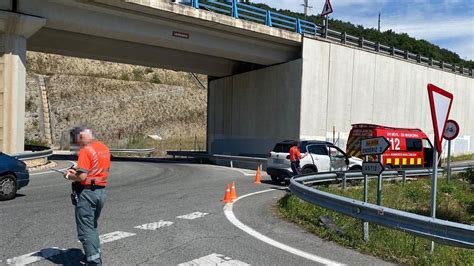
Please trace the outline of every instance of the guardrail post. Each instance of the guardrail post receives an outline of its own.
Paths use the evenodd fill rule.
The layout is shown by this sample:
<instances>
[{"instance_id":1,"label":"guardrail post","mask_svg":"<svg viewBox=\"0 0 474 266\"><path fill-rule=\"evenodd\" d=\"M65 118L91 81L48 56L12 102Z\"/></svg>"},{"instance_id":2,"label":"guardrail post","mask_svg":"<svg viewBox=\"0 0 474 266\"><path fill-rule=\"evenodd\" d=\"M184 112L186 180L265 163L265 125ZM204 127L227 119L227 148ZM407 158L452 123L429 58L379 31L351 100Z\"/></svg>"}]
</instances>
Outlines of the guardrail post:
<instances>
[{"instance_id":1,"label":"guardrail post","mask_svg":"<svg viewBox=\"0 0 474 266\"><path fill-rule=\"evenodd\" d=\"M403 170L402 173L402 184L405 185L406 181L406 171Z\"/></svg>"},{"instance_id":2,"label":"guardrail post","mask_svg":"<svg viewBox=\"0 0 474 266\"><path fill-rule=\"evenodd\" d=\"M433 59L431 56L429 59L429 65L432 66L433 64Z\"/></svg>"},{"instance_id":3,"label":"guardrail post","mask_svg":"<svg viewBox=\"0 0 474 266\"><path fill-rule=\"evenodd\" d=\"M404 53L404 58L408 60L409 58L409 53L407 49Z\"/></svg>"},{"instance_id":4,"label":"guardrail post","mask_svg":"<svg viewBox=\"0 0 474 266\"><path fill-rule=\"evenodd\" d=\"M300 34L302 33L301 22L302 21L298 18L297 17L296 26L296 32Z\"/></svg>"},{"instance_id":5,"label":"guardrail post","mask_svg":"<svg viewBox=\"0 0 474 266\"><path fill-rule=\"evenodd\" d=\"M359 46L360 48L364 48L364 39L365 38L361 37L359 39Z\"/></svg>"},{"instance_id":6,"label":"guardrail post","mask_svg":"<svg viewBox=\"0 0 474 266\"><path fill-rule=\"evenodd\" d=\"M232 0L232 17L236 18L240 17L238 15L238 0Z\"/></svg>"},{"instance_id":7,"label":"guardrail post","mask_svg":"<svg viewBox=\"0 0 474 266\"><path fill-rule=\"evenodd\" d=\"M474 76L474 72L472 68L471 67L470 72L471 77L473 77Z\"/></svg>"},{"instance_id":8,"label":"guardrail post","mask_svg":"<svg viewBox=\"0 0 474 266\"><path fill-rule=\"evenodd\" d=\"M456 66L454 63L452 66L452 71L455 72L456 72Z\"/></svg>"},{"instance_id":9,"label":"guardrail post","mask_svg":"<svg viewBox=\"0 0 474 266\"><path fill-rule=\"evenodd\" d=\"M377 42L376 47L376 52L380 52L380 42Z\"/></svg>"},{"instance_id":10,"label":"guardrail post","mask_svg":"<svg viewBox=\"0 0 474 266\"><path fill-rule=\"evenodd\" d=\"M266 25L272 27L272 21L271 10L267 10L266 15Z\"/></svg>"},{"instance_id":11,"label":"guardrail post","mask_svg":"<svg viewBox=\"0 0 474 266\"><path fill-rule=\"evenodd\" d=\"M392 46L391 47L390 55L394 56L395 54L395 48L396 47Z\"/></svg>"},{"instance_id":12,"label":"guardrail post","mask_svg":"<svg viewBox=\"0 0 474 266\"><path fill-rule=\"evenodd\" d=\"M341 40L343 44L346 44L347 39L347 35L346 37L347 33L345 32L343 32L342 35L342 39Z\"/></svg>"},{"instance_id":13,"label":"guardrail post","mask_svg":"<svg viewBox=\"0 0 474 266\"><path fill-rule=\"evenodd\" d=\"M443 69L444 69L444 61L441 61L440 64L440 68Z\"/></svg>"},{"instance_id":14,"label":"guardrail post","mask_svg":"<svg viewBox=\"0 0 474 266\"><path fill-rule=\"evenodd\" d=\"M234 161L230 160L230 167L233 168L233 162Z\"/></svg>"},{"instance_id":15,"label":"guardrail post","mask_svg":"<svg viewBox=\"0 0 474 266\"><path fill-rule=\"evenodd\" d=\"M420 63L421 63L421 54L418 54L417 57L417 62Z\"/></svg>"},{"instance_id":16,"label":"guardrail post","mask_svg":"<svg viewBox=\"0 0 474 266\"><path fill-rule=\"evenodd\" d=\"M192 7L199 9L199 0L192 0Z\"/></svg>"}]
</instances>

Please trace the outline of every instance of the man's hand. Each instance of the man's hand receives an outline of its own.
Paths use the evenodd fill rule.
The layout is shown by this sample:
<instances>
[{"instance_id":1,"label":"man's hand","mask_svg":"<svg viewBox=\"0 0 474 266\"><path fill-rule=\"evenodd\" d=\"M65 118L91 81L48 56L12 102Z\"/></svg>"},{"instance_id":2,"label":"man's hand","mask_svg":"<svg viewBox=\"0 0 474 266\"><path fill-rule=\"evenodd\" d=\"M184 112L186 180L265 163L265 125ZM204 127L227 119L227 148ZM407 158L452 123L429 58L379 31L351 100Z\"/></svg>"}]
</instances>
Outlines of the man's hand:
<instances>
[{"instance_id":1,"label":"man's hand","mask_svg":"<svg viewBox=\"0 0 474 266\"><path fill-rule=\"evenodd\" d=\"M65 179L70 180L71 175L72 176L74 176L78 173L73 169L71 168L69 169L65 172L64 177Z\"/></svg>"}]
</instances>

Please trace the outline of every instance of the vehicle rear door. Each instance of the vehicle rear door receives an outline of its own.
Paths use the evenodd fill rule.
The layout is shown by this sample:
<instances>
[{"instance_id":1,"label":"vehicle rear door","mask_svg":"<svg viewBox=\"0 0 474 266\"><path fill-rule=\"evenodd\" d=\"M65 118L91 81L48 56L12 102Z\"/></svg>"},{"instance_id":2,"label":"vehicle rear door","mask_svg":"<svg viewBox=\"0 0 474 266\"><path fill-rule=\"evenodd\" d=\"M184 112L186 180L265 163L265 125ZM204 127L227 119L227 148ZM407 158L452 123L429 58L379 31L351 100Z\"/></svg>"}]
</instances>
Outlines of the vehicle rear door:
<instances>
[{"instance_id":1,"label":"vehicle rear door","mask_svg":"<svg viewBox=\"0 0 474 266\"><path fill-rule=\"evenodd\" d=\"M268 165L273 167L280 168L289 168L290 166L290 160L286 157L289 155L289 151L292 146L294 146L294 144L288 143L278 143L271 152L270 155L269 162L268 160Z\"/></svg>"},{"instance_id":2,"label":"vehicle rear door","mask_svg":"<svg viewBox=\"0 0 474 266\"><path fill-rule=\"evenodd\" d=\"M328 146L330 161L330 171L346 171L347 169L346 159L346 154L339 148L335 146L330 145Z\"/></svg>"},{"instance_id":3,"label":"vehicle rear door","mask_svg":"<svg viewBox=\"0 0 474 266\"><path fill-rule=\"evenodd\" d=\"M312 159L313 160L313 164L317 167L318 172L325 172L330 171L330 159L326 145L322 144L314 144L307 146L307 148L308 152Z\"/></svg>"}]
</instances>

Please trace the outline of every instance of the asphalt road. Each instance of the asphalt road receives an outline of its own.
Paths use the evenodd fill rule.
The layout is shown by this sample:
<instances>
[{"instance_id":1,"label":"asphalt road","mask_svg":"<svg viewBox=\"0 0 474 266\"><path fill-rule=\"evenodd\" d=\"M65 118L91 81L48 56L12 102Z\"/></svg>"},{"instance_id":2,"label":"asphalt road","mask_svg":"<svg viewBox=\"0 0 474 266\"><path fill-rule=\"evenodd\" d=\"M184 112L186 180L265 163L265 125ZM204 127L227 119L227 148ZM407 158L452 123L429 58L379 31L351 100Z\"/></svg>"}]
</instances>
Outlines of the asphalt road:
<instances>
[{"instance_id":1,"label":"asphalt road","mask_svg":"<svg viewBox=\"0 0 474 266\"><path fill-rule=\"evenodd\" d=\"M352 265L380 265L386 263L375 258L352 251L315 237L297 226L278 219L272 209L273 204L285 193L284 188L272 185L264 175L262 185L253 184L254 172L207 165L167 163L113 162L110 175L107 201L99 222L101 235L106 242L102 244L103 260L105 265L133 265L137 264L174 265L191 262L204 265L224 263L238 265L312 265L338 263ZM12 201L0 202L0 264L33 262L34 264L47 265L52 263L78 265L82 254L81 245L77 242L73 208L69 200L70 184L57 173L32 173L30 185L19 191L18 197ZM235 179L238 196L273 188L277 189L239 199L232 207L232 212L224 211L222 201L225 185ZM68 166L70 162L59 162L59 167ZM229 215L235 217L238 222L232 221Z\"/></svg>"}]
</instances>

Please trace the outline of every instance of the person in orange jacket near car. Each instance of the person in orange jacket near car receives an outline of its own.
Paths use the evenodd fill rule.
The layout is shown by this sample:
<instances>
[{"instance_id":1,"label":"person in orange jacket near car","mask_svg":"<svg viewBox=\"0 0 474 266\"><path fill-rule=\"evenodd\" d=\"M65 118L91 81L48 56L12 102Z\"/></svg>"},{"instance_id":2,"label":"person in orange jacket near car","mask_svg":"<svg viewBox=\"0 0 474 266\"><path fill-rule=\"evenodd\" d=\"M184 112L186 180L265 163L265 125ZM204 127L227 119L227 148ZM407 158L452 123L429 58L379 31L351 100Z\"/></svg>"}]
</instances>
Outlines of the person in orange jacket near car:
<instances>
[{"instance_id":1,"label":"person in orange jacket near car","mask_svg":"<svg viewBox=\"0 0 474 266\"><path fill-rule=\"evenodd\" d=\"M291 147L289 151L290 162L292 171L293 171L293 175L297 175L301 174L300 160L307 156L309 154L307 153L303 154L305 155L301 155L300 151L301 143L302 142L298 141L295 146Z\"/></svg>"},{"instance_id":2,"label":"person in orange jacket near car","mask_svg":"<svg viewBox=\"0 0 474 266\"><path fill-rule=\"evenodd\" d=\"M106 190L111 158L109 150L106 145L95 139L90 129L82 128L76 128L71 131L71 139L73 143L80 145L77 167L69 169L64 175L65 179L69 180L73 182L73 188L72 199L75 206L75 214L78 237L83 246L85 254L86 265L102 265L99 234L97 230L99 217L106 200Z\"/></svg>"}]
</instances>

